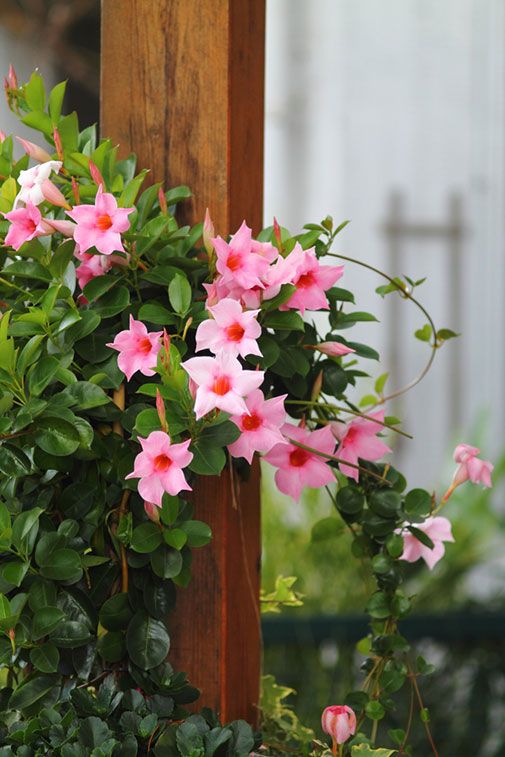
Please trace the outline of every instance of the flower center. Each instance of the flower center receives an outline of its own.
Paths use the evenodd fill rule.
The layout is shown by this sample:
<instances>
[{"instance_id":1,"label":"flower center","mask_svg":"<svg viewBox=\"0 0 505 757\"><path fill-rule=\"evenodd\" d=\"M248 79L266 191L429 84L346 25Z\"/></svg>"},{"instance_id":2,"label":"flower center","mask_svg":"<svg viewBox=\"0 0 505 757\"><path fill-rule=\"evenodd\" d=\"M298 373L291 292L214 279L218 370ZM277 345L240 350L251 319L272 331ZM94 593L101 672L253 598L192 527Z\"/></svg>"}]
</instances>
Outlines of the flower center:
<instances>
[{"instance_id":1,"label":"flower center","mask_svg":"<svg viewBox=\"0 0 505 757\"><path fill-rule=\"evenodd\" d=\"M239 254L235 252L231 252L228 257L226 264L229 270L233 272L237 270L241 265L241 259Z\"/></svg>"},{"instance_id":2,"label":"flower center","mask_svg":"<svg viewBox=\"0 0 505 757\"><path fill-rule=\"evenodd\" d=\"M164 472L168 470L172 464L172 460L168 456L164 454L160 454L155 457L153 462L154 464L154 468L156 472Z\"/></svg>"},{"instance_id":3,"label":"flower center","mask_svg":"<svg viewBox=\"0 0 505 757\"><path fill-rule=\"evenodd\" d=\"M296 286L302 288L306 288L314 284L314 276L312 272L309 272L301 275L296 283Z\"/></svg>"},{"instance_id":4,"label":"flower center","mask_svg":"<svg viewBox=\"0 0 505 757\"><path fill-rule=\"evenodd\" d=\"M150 340L148 337L144 337L139 340L137 347L139 352L140 352L145 355L149 354L152 348L152 345Z\"/></svg>"},{"instance_id":5,"label":"flower center","mask_svg":"<svg viewBox=\"0 0 505 757\"><path fill-rule=\"evenodd\" d=\"M112 220L109 214L102 214L97 217L96 224L97 228L101 231L107 231L112 225Z\"/></svg>"},{"instance_id":6,"label":"flower center","mask_svg":"<svg viewBox=\"0 0 505 757\"><path fill-rule=\"evenodd\" d=\"M237 342L241 341L245 333L245 329L237 322L226 328L226 333L227 337L230 341Z\"/></svg>"},{"instance_id":7,"label":"flower center","mask_svg":"<svg viewBox=\"0 0 505 757\"><path fill-rule=\"evenodd\" d=\"M310 456L308 452L298 447L291 451L289 458L291 466L296 467L302 467L306 463Z\"/></svg>"},{"instance_id":8,"label":"flower center","mask_svg":"<svg viewBox=\"0 0 505 757\"><path fill-rule=\"evenodd\" d=\"M215 380L212 386L212 391L216 394L222 396L226 394L230 391L231 385L230 379L226 376L218 376Z\"/></svg>"},{"instance_id":9,"label":"flower center","mask_svg":"<svg viewBox=\"0 0 505 757\"><path fill-rule=\"evenodd\" d=\"M26 222L26 228L27 232L31 234L35 233L37 226L37 225L30 217Z\"/></svg>"},{"instance_id":10,"label":"flower center","mask_svg":"<svg viewBox=\"0 0 505 757\"><path fill-rule=\"evenodd\" d=\"M253 413L250 415L244 414L242 417L242 429L246 431L253 431L258 429L261 425L261 418L257 414Z\"/></svg>"}]
</instances>

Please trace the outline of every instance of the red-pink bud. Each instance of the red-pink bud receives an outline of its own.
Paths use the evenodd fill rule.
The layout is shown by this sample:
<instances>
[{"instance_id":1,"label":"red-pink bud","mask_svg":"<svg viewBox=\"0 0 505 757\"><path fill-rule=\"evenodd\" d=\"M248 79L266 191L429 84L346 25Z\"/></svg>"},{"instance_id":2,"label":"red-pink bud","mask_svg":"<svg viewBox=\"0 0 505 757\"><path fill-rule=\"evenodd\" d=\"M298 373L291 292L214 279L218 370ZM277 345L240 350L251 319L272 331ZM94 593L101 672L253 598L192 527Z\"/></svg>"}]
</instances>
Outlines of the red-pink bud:
<instances>
[{"instance_id":1,"label":"red-pink bud","mask_svg":"<svg viewBox=\"0 0 505 757\"><path fill-rule=\"evenodd\" d=\"M275 216L273 219L274 235L279 249L282 247L281 228Z\"/></svg>"},{"instance_id":2,"label":"red-pink bud","mask_svg":"<svg viewBox=\"0 0 505 757\"><path fill-rule=\"evenodd\" d=\"M317 350L326 355L334 357L338 357L349 354L355 352L355 350L341 343L337 342L333 342L324 342L313 346L313 349Z\"/></svg>"},{"instance_id":3,"label":"red-pink bud","mask_svg":"<svg viewBox=\"0 0 505 757\"><path fill-rule=\"evenodd\" d=\"M42 183L41 188L44 198L53 205L64 208L68 210L72 209L64 196L55 184L49 179L45 179Z\"/></svg>"},{"instance_id":4,"label":"red-pink bud","mask_svg":"<svg viewBox=\"0 0 505 757\"><path fill-rule=\"evenodd\" d=\"M53 130L53 138L55 145L56 150L59 160L63 162L64 158L63 146L59 132L56 126Z\"/></svg>"},{"instance_id":5,"label":"red-pink bud","mask_svg":"<svg viewBox=\"0 0 505 757\"><path fill-rule=\"evenodd\" d=\"M165 328L163 330L163 335L162 339L163 343L163 354L161 357L161 363L164 368L168 370L170 363L170 336L167 332Z\"/></svg>"},{"instance_id":6,"label":"red-pink bud","mask_svg":"<svg viewBox=\"0 0 505 757\"><path fill-rule=\"evenodd\" d=\"M166 413L165 404L160 392L159 389L156 389L156 407L161 426L164 432L168 433L168 426L166 417Z\"/></svg>"},{"instance_id":7,"label":"red-pink bud","mask_svg":"<svg viewBox=\"0 0 505 757\"><path fill-rule=\"evenodd\" d=\"M105 183L102 175L97 165L90 159L89 162L89 168L91 177L97 186L101 186L105 189Z\"/></svg>"},{"instance_id":8,"label":"red-pink bud","mask_svg":"<svg viewBox=\"0 0 505 757\"><path fill-rule=\"evenodd\" d=\"M349 706L340 706L336 705L325 708L322 715L322 728L324 732L330 735L335 743L340 745L346 742L350 736L354 734L356 729L356 717L354 712Z\"/></svg>"},{"instance_id":9,"label":"red-pink bud","mask_svg":"<svg viewBox=\"0 0 505 757\"><path fill-rule=\"evenodd\" d=\"M10 88L13 89L17 89L18 87L18 82L16 72L12 64L10 64L8 74L8 83Z\"/></svg>"},{"instance_id":10,"label":"red-pink bud","mask_svg":"<svg viewBox=\"0 0 505 757\"><path fill-rule=\"evenodd\" d=\"M1 130L0 131L0 143L2 143L7 138L7 134Z\"/></svg>"},{"instance_id":11,"label":"red-pink bud","mask_svg":"<svg viewBox=\"0 0 505 757\"><path fill-rule=\"evenodd\" d=\"M168 213L168 208L165 194L163 190L163 186L162 188L161 185L158 191L158 200L160 208L161 211L163 215L167 215Z\"/></svg>"},{"instance_id":12,"label":"red-pink bud","mask_svg":"<svg viewBox=\"0 0 505 757\"><path fill-rule=\"evenodd\" d=\"M71 178L72 193L73 193L74 200L76 204L80 204L80 195L79 186L77 181L73 175Z\"/></svg>"},{"instance_id":13,"label":"red-pink bud","mask_svg":"<svg viewBox=\"0 0 505 757\"><path fill-rule=\"evenodd\" d=\"M20 143L25 151L30 157L39 162L42 163L52 160L51 155L47 151L35 144L29 141L18 136L15 137Z\"/></svg>"},{"instance_id":14,"label":"red-pink bud","mask_svg":"<svg viewBox=\"0 0 505 757\"><path fill-rule=\"evenodd\" d=\"M145 511L148 518L155 523L159 523L160 519L159 510L158 506L153 503L145 501L144 506ZM141 690L137 689L139 691Z\"/></svg>"},{"instance_id":15,"label":"red-pink bud","mask_svg":"<svg viewBox=\"0 0 505 757\"><path fill-rule=\"evenodd\" d=\"M202 235L205 248L209 257L213 254L214 248L212 243L212 239L215 235L214 226L212 221L210 215L208 208L207 207L205 214L204 222L203 227L203 233Z\"/></svg>"}]
</instances>

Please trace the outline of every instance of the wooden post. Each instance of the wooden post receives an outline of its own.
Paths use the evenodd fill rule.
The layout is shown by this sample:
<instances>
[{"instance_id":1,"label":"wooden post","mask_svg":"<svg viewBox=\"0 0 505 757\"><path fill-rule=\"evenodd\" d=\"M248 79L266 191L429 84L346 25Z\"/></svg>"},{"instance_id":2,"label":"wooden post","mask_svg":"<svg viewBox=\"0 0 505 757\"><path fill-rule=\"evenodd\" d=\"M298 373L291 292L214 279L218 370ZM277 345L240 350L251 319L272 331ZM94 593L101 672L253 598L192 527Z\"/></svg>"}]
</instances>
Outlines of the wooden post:
<instances>
[{"instance_id":1,"label":"wooden post","mask_svg":"<svg viewBox=\"0 0 505 757\"><path fill-rule=\"evenodd\" d=\"M218 234L225 235L236 230L244 218L257 232L262 226L262 207L264 50L265 0L102 0L101 132L121 144L122 155L136 151L140 166L152 168L152 180L164 180L166 187L189 183L195 195L181 212L181 219L192 224L203 219L205 208L209 207ZM260 662L260 638L258 605L260 542L259 471L255 465L248 482L238 485L238 508L234 508L229 473L217 479L200 479L194 494L196 517L210 523L215 538L210 546L195 553L190 588L179 593L177 610L170 622L172 645L169 659L176 669L188 671L191 681L203 691L200 703L217 710L224 721L241 717L253 722L257 715Z\"/></svg>"}]
</instances>

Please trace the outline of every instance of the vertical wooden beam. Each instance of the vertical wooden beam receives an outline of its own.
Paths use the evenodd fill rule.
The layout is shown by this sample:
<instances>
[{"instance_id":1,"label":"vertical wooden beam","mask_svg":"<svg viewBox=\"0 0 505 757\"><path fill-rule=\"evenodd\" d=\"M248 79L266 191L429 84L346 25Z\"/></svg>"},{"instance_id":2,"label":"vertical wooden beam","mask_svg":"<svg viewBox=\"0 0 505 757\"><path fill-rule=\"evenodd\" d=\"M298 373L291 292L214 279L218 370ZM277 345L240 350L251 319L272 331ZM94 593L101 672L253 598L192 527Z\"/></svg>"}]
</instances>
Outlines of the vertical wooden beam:
<instances>
[{"instance_id":1,"label":"vertical wooden beam","mask_svg":"<svg viewBox=\"0 0 505 757\"><path fill-rule=\"evenodd\" d=\"M223 236L237 229L244 217L256 232L262 226L264 46L265 0L102 0L101 132L120 144L122 153L137 152L140 166L152 168L152 179L165 181L167 187L183 183L190 184L195 196L181 211L181 220L192 223L202 220L206 206L210 208L217 232ZM234 508L229 473L218 479L200 479L195 492L196 517L210 523L214 536L212 544L195 554L191 587L179 593L177 610L170 622L172 641L170 660L176 668L187 671L193 683L203 691L200 703L218 710L225 721L240 717L254 722L257 712L260 665L260 638L258 604L260 544L259 471L255 465L248 482L239 485L238 508Z\"/></svg>"}]
</instances>

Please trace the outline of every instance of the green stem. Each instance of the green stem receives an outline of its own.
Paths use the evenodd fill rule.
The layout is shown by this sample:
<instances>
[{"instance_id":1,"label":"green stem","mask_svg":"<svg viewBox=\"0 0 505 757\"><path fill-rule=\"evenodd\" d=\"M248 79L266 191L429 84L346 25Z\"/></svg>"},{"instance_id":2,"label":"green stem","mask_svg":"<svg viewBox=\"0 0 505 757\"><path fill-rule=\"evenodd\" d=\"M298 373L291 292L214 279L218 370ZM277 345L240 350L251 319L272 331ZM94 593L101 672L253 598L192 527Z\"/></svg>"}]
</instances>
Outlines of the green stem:
<instances>
[{"instance_id":1,"label":"green stem","mask_svg":"<svg viewBox=\"0 0 505 757\"><path fill-rule=\"evenodd\" d=\"M286 437L288 442L298 447L314 454L320 457L337 462L356 469L379 480L384 484L391 485L390 482L385 479L380 475L373 472L357 464L352 463L342 459L332 454L326 453L304 444L290 437Z\"/></svg>"},{"instance_id":2,"label":"green stem","mask_svg":"<svg viewBox=\"0 0 505 757\"><path fill-rule=\"evenodd\" d=\"M369 420L410 439L413 439L413 436L399 429L394 426L379 420L367 414L354 410L329 403L320 402L308 400L286 400L284 404L301 405L309 405L322 407L347 413Z\"/></svg>"}]
</instances>

